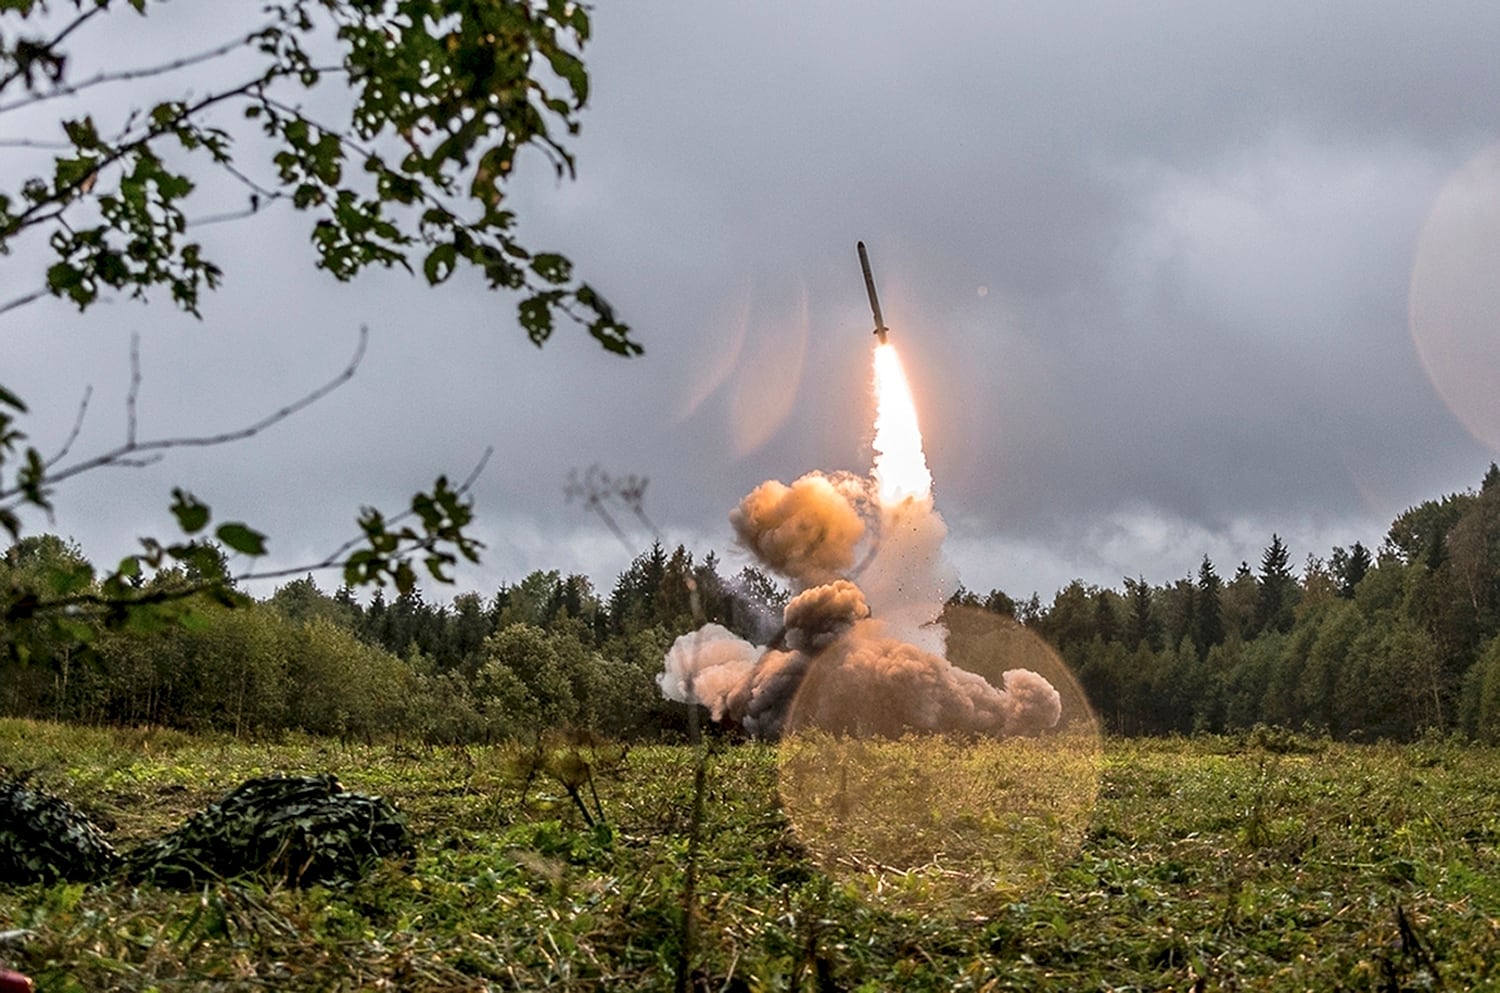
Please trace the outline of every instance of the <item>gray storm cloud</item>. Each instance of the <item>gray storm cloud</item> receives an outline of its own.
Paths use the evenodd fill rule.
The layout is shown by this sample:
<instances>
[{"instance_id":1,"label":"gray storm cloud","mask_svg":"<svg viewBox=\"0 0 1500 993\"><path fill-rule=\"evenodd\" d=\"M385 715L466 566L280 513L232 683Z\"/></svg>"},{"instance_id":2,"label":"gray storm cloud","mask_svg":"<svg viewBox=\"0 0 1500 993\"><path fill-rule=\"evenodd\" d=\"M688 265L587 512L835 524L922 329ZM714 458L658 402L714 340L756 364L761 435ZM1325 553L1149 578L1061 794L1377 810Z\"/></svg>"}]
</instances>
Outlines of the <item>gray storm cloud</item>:
<instances>
[{"instance_id":1,"label":"gray storm cloud","mask_svg":"<svg viewBox=\"0 0 1500 993\"><path fill-rule=\"evenodd\" d=\"M957 732L999 735L1040 734L1061 719L1061 695L1045 678L1027 668L1005 671L1001 687L952 664L942 655L946 633L937 622L953 579L940 551L946 528L928 500L908 499L893 507L881 506L869 481L844 472L830 475L813 472L789 485L768 480L746 496L729 516L739 542L767 568L791 580L798 592L784 607L781 631L770 646L757 646L714 623L676 639L657 680L665 698L706 706L714 719L733 721L753 737L772 738L808 726L861 735L896 736L910 732Z\"/></svg>"}]
</instances>

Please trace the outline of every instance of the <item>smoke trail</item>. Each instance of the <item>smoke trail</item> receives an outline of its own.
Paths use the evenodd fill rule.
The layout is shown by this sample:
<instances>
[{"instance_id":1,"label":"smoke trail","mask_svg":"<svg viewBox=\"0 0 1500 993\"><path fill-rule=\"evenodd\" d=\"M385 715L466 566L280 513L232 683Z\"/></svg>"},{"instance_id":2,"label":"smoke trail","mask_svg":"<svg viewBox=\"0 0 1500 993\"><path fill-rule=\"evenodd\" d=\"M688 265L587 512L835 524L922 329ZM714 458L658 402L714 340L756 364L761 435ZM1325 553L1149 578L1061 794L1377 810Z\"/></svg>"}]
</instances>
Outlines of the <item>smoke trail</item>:
<instances>
[{"instance_id":1,"label":"smoke trail","mask_svg":"<svg viewBox=\"0 0 1500 993\"><path fill-rule=\"evenodd\" d=\"M947 533L945 523L934 508L930 496L922 499L908 498L893 506L881 506L875 551L858 579L873 612L890 626L894 636L901 637L938 656L945 653L946 631L937 623L944 605L959 584L956 572L943 555L942 545Z\"/></svg>"}]
</instances>

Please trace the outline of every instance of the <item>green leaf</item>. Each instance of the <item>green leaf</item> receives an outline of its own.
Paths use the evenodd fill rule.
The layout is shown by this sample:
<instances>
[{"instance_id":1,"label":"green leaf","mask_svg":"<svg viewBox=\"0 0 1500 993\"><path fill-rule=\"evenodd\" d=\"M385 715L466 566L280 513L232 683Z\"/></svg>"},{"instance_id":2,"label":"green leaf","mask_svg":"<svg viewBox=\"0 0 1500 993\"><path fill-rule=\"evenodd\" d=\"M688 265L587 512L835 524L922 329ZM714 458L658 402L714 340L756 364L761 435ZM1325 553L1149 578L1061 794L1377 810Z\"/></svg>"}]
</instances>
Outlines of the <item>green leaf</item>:
<instances>
[{"instance_id":1,"label":"green leaf","mask_svg":"<svg viewBox=\"0 0 1500 993\"><path fill-rule=\"evenodd\" d=\"M489 148L481 157L476 169L470 192L475 199L492 207L500 202L503 196L499 185L508 177L513 165L511 149L502 144Z\"/></svg>"},{"instance_id":2,"label":"green leaf","mask_svg":"<svg viewBox=\"0 0 1500 993\"><path fill-rule=\"evenodd\" d=\"M173 492L173 501L171 509L184 533L193 534L203 529L209 522L211 515L210 507L197 500L195 497L177 487Z\"/></svg>"},{"instance_id":3,"label":"green leaf","mask_svg":"<svg viewBox=\"0 0 1500 993\"><path fill-rule=\"evenodd\" d=\"M437 285L445 281L454 271L457 254L456 246L451 243L438 244L429 254L424 261L424 274L430 285Z\"/></svg>"},{"instance_id":4,"label":"green leaf","mask_svg":"<svg viewBox=\"0 0 1500 993\"><path fill-rule=\"evenodd\" d=\"M573 92L577 106L581 107L586 102L588 94L588 77L584 64L577 56L560 49L553 49L546 54L554 71L568 83Z\"/></svg>"},{"instance_id":5,"label":"green leaf","mask_svg":"<svg viewBox=\"0 0 1500 993\"><path fill-rule=\"evenodd\" d=\"M266 554L265 535L248 527L242 523L232 522L221 526L216 533L217 538L226 546L234 551L254 556Z\"/></svg>"},{"instance_id":6,"label":"green leaf","mask_svg":"<svg viewBox=\"0 0 1500 993\"><path fill-rule=\"evenodd\" d=\"M55 160L54 179L55 188L60 193L67 191L76 185L81 185L98 168L98 163L93 157L82 156L70 158L59 158Z\"/></svg>"},{"instance_id":7,"label":"green leaf","mask_svg":"<svg viewBox=\"0 0 1500 993\"><path fill-rule=\"evenodd\" d=\"M67 296L75 301L81 308L93 299L93 293L85 284L83 272L76 267L66 262L58 262L49 267L47 273L48 288L56 296Z\"/></svg>"},{"instance_id":8,"label":"green leaf","mask_svg":"<svg viewBox=\"0 0 1500 993\"><path fill-rule=\"evenodd\" d=\"M539 253L532 260L531 265L533 270L546 281L556 284L566 283L572 276L572 264L565 256L555 253Z\"/></svg>"},{"instance_id":9,"label":"green leaf","mask_svg":"<svg viewBox=\"0 0 1500 993\"><path fill-rule=\"evenodd\" d=\"M20 412L26 412L27 408L18 396L8 390L4 386L0 386L0 403L11 407Z\"/></svg>"},{"instance_id":10,"label":"green leaf","mask_svg":"<svg viewBox=\"0 0 1500 993\"><path fill-rule=\"evenodd\" d=\"M99 147L100 143L99 135L91 118L86 116L80 120L72 121L64 121L62 125L70 141L82 151Z\"/></svg>"}]
</instances>

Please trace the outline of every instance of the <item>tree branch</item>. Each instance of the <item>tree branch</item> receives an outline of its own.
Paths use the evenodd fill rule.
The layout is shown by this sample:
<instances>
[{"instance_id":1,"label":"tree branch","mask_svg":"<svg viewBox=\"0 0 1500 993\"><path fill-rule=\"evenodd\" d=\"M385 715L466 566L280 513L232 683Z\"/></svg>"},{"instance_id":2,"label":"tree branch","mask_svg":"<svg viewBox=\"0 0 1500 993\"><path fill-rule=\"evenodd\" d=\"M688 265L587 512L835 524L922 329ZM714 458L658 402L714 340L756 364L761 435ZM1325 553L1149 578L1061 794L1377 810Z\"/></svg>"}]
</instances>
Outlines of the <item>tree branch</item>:
<instances>
[{"instance_id":1,"label":"tree branch","mask_svg":"<svg viewBox=\"0 0 1500 993\"><path fill-rule=\"evenodd\" d=\"M126 400L127 426L126 442L114 448L46 474L42 481L42 493L51 493L62 482L84 473L108 466L136 466L142 464L137 457L143 454L153 461L166 451L175 448L216 446L252 437L316 402L352 378L364 356L368 341L368 327L361 326L355 354L339 374L304 396L245 427L212 435L188 436L142 441L138 439L136 405L141 380L137 337L132 339L131 360L131 380ZM20 488L0 488L0 500L11 499L20 494Z\"/></svg>"},{"instance_id":2,"label":"tree branch","mask_svg":"<svg viewBox=\"0 0 1500 993\"><path fill-rule=\"evenodd\" d=\"M59 215L73 198L95 182L98 174L156 139L169 133L182 122L193 118L205 110L223 101L248 95L268 82L264 74L237 86L211 94L190 105L183 106L180 111L166 120L153 122L139 138L121 142L108 150L93 166L90 172L51 191L49 195L14 216L5 235L7 239L21 231ZM43 215L43 210L56 207L52 213ZM286 74L273 72L271 78Z\"/></svg>"},{"instance_id":3,"label":"tree branch","mask_svg":"<svg viewBox=\"0 0 1500 993\"><path fill-rule=\"evenodd\" d=\"M79 435L92 396L92 386L85 386L85 391L76 416L74 424L63 444L55 455L44 463L45 467L49 468L63 459L69 451Z\"/></svg>"},{"instance_id":4,"label":"tree branch","mask_svg":"<svg viewBox=\"0 0 1500 993\"><path fill-rule=\"evenodd\" d=\"M568 502L578 499L586 509L595 513L628 550L633 548L625 533L608 509L607 504L616 500L624 506L653 534L658 534L657 529L644 512L644 493L649 480L632 474L621 478L613 477L596 464L591 466L580 476L576 468L569 471L568 481L563 491Z\"/></svg>"},{"instance_id":5,"label":"tree branch","mask_svg":"<svg viewBox=\"0 0 1500 993\"><path fill-rule=\"evenodd\" d=\"M108 8L101 4L79 15L50 41L41 46L40 53L52 54L53 50L71 34L92 18ZM30 63L19 60L16 67L10 74L0 79L0 92L2 92L18 79L25 75L29 87L31 82L28 70Z\"/></svg>"},{"instance_id":6,"label":"tree branch","mask_svg":"<svg viewBox=\"0 0 1500 993\"><path fill-rule=\"evenodd\" d=\"M315 564L256 572L246 572L233 577L235 582L277 579L310 572L342 567L346 555L365 540L365 535L360 535L346 541L332 551L323 559ZM454 492L458 496L467 495L482 474L494 452L493 446L487 446L478 461ZM395 524L413 517L417 511L409 508L386 519L388 524ZM431 549L431 541L422 541L413 546L413 551Z\"/></svg>"},{"instance_id":7,"label":"tree branch","mask_svg":"<svg viewBox=\"0 0 1500 993\"><path fill-rule=\"evenodd\" d=\"M12 310L17 309L45 296L49 295L49 289L44 287L0 305L0 316Z\"/></svg>"},{"instance_id":8,"label":"tree branch","mask_svg":"<svg viewBox=\"0 0 1500 993\"><path fill-rule=\"evenodd\" d=\"M130 81L162 75L218 58L252 42L266 28L262 27L253 32L205 51L154 66L123 70L103 71L88 79L78 83L59 85L45 93L34 93L25 98L0 105L0 114L23 108L28 108L52 99L74 95L99 85ZM62 40L61 36L48 46L53 47ZM0 83L0 91L4 90L4 83Z\"/></svg>"},{"instance_id":9,"label":"tree branch","mask_svg":"<svg viewBox=\"0 0 1500 993\"><path fill-rule=\"evenodd\" d=\"M260 571L248 571L214 580L208 580L142 592L137 596L123 597L92 591L28 604L31 614L90 607L116 610L178 602L206 592L225 589L226 584L300 576L313 572L344 566L343 558L365 539L363 535L343 543L318 563ZM457 496L466 496L484 470L493 453L493 446L489 446L463 481L453 492ZM434 542L429 539L416 542L403 554L408 555L433 548ZM416 510L410 508L387 519L393 524L415 516Z\"/></svg>"}]
</instances>

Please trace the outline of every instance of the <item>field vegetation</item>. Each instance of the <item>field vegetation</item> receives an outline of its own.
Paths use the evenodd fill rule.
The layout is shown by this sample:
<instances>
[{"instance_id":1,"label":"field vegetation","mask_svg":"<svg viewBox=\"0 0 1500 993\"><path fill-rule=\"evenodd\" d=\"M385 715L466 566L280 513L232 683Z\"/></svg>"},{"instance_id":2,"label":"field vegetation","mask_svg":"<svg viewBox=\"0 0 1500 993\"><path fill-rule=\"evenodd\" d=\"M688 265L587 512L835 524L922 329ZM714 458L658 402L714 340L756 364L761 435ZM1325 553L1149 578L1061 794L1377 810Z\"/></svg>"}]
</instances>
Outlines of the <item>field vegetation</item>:
<instances>
[{"instance_id":1,"label":"field vegetation","mask_svg":"<svg viewBox=\"0 0 1500 993\"><path fill-rule=\"evenodd\" d=\"M823 742L801 738L790 750L757 743L707 743L702 821L691 843L697 751L690 745L567 743L416 747L297 736L252 740L158 729L85 728L15 719L0 721L0 761L81 806L122 849L168 830L246 777L272 772L337 774L347 788L391 798L408 816L417 854L407 863L387 863L350 889L296 889L245 878L185 892L122 883L33 885L0 889L2 928L28 932L0 952L47 990L614 989L782 990L1117 990L1468 989L1500 981L1500 881L1493 872L1500 838L1500 751L1432 736L1412 744L1350 744L1260 728L1242 735L1107 741L1090 764L1058 740L1059 761L1046 759L1047 738L1016 748L1010 786L999 772L1009 745L906 740L881 747L886 790L846 791L847 842L815 825L799 834L799 803L827 812L829 795L794 788ZM881 808L880 796L909 794L927 771L943 772L943 749L983 769L989 788L966 807L949 768L928 787L951 806L923 822L904 802ZM911 818L907 863L882 866L858 835L895 810ZM1051 795L1055 812L1086 798L1075 819L1049 822L1047 809L1005 800ZM692 932L683 926L689 861L696 876ZM995 852L1019 871L995 885ZM1029 848L1017 833L1030 828L1047 843ZM851 756L829 754L822 767L835 770Z\"/></svg>"}]
</instances>

